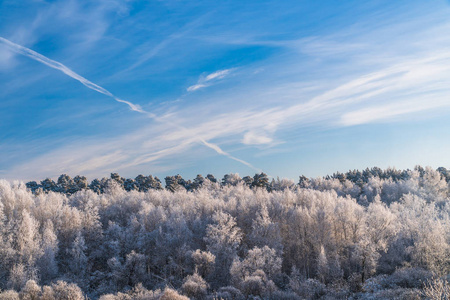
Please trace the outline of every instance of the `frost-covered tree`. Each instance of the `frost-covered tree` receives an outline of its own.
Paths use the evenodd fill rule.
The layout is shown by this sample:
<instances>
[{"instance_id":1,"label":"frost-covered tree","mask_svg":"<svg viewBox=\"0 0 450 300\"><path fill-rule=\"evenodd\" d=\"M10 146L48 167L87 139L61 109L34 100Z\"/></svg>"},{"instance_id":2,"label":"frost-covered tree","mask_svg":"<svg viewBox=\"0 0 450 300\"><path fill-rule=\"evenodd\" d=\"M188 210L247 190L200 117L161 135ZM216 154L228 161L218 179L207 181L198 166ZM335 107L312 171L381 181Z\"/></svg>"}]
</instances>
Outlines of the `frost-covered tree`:
<instances>
[{"instance_id":1,"label":"frost-covered tree","mask_svg":"<svg viewBox=\"0 0 450 300\"><path fill-rule=\"evenodd\" d=\"M198 273L194 273L193 275L188 275L185 279L182 286L183 293L192 299L203 299L207 296L208 284Z\"/></svg>"},{"instance_id":2,"label":"frost-covered tree","mask_svg":"<svg viewBox=\"0 0 450 300\"><path fill-rule=\"evenodd\" d=\"M283 191L287 189L293 189L295 188L295 184L293 180L282 178L284 179L280 179L278 176L277 179L272 179L268 187L270 191Z\"/></svg>"},{"instance_id":3,"label":"frost-covered tree","mask_svg":"<svg viewBox=\"0 0 450 300\"><path fill-rule=\"evenodd\" d=\"M58 244L57 237L55 233L53 224L51 220L47 220L45 224L43 229L42 240L42 245L43 255L39 259L37 264L39 268L40 272L40 277L42 282L47 282L51 280L57 276L58 272L57 258L58 250Z\"/></svg>"},{"instance_id":4,"label":"frost-covered tree","mask_svg":"<svg viewBox=\"0 0 450 300\"><path fill-rule=\"evenodd\" d=\"M281 257L277 255L276 251L266 246L262 248L255 247L251 250L249 250L245 258L246 259L241 260L237 258L233 261L230 271L234 284L237 285L244 279L249 276L255 275L255 272L262 271L268 279L274 279L275 276L281 273L281 267L282 261Z\"/></svg>"},{"instance_id":5,"label":"frost-covered tree","mask_svg":"<svg viewBox=\"0 0 450 300\"><path fill-rule=\"evenodd\" d=\"M195 270L198 274L204 278L208 276L214 271L215 267L215 262L216 258L213 254L208 251L202 251L198 248L197 250L193 252L191 256L195 266Z\"/></svg>"},{"instance_id":6,"label":"frost-covered tree","mask_svg":"<svg viewBox=\"0 0 450 300\"><path fill-rule=\"evenodd\" d=\"M36 269L30 266L26 266L22 263L18 263L13 266L10 270L10 272L7 284L7 288L17 290L15 291L20 291L26 284L29 280L34 280L35 282L38 278Z\"/></svg>"},{"instance_id":7,"label":"frost-covered tree","mask_svg":"<svg viewBox=\"0 0 450 300\"><path fill-rule=\"evenodd\" d=\"M262 247L267 246L277 251L277 253L282 254L283 248L281 233L278 224L273 222L270 217L266 206L262 205L261 209L256 218L252 224L252 230L248 238L250 247L254 247L254 246L262 248Z\"/></svg>"},{"instance_id":8,"label":"frost-covered tree","mask_svg":"<svg viewBox=\"0 0 450 300\"><path fill-rule=\"evenodd\" d=\"M214 223L207 226L205 240L208 251L209 251L216 256L216 269L214 278L215 278L217 282L227 283L229 279L229 273L222 270L229 270L229 269L234 258L236 257L238 248L242 239L242 235L241 231L236 224L235 218L224 212L220 211L214 214L213 219Z\"/></svg>"},{"instance_id":9,"label":"frost-covered tree","mask_svg":"<svg viewBox=\"0 0 450 300\"><path fill-rule=\"evenodd\" d=\"M45 299L55 300L59 299L82 300L86 299L85 298L82 291L76 284L72 283L68 283L64 281L57 281L56 283L52 283L51 286L44 286L43 290L43 294L42 298Z\"/></svg>"},{"instance_id":10,"label":"frost-covered tree","mask_svg":"<svg viewBox=\"0 0 450 300\"><path fill-rule=\"evenodd\" d=\"M27 210L23 210L22 213L20 223L18 226L17 234L15 240L17 247L18 254L20 255L20 261L26 265L33 266L37 259L39 259L42 254L41 244L40 246L41 237L39 231L39 224L34 218Z\"/></svg>"},{"instance_id":11,"label":"frost-covered tree","mask_svg":"<svg viewBox=\"0 0 450 300\"><path fill-rule=\"evenodd\" d=\"M450 299L450 284L447 280L439 278L435 278L435 279L427 281L424 288L423 293L423 294L427 299L436 300L446 299Z\"/></svg>"},{"instance_id":12,"label":"frost-covered tree","mask_svg":"<svg viewBox=\"0 0 450 300\"><path fill-rule=\"evenodd\" d=\"M42 291L41 287L37 284L35 280L28 280L25 285L21 290L19 294L20 299L25 300L36 300L41 299L41 295Z\"/></svg>"},{"instance_id":13,"label":"frost-covered tree","mask_svg":"<svg viewBox=\"0 0 450 300\"><path fill-rule=\"evenodd\" d=\"M232 174L228 174L224 175L223 179L222 180L222 185L228 185L235 186L242 181L241 177L236 173L230 173Z\"/></svg>"},{"instance_id":14,"label":"frost-covered tree","mask_svg":"<svg viewBox=\"0 0 450 300\"><path fill-rule=\"evenodd\" d=\"M85 281L87 272L89 271L88 258L86 255L86 251L87 247L86 248L84 237L79 231L72 244L69 254L71 258L69 264L69 269L70 273L74 276L78 283L83 285L88 283L84 282Z\"/></svg>"},{"instance_id":15,"label":"frost-covered tree","mask_svg":"<svg viewBox=\"0 0 450 300\"><path fill-rule=\"evenodd\" d=\"M317 275L321 282L323 282L323 283L328 279L329 275L329 269L328 260L326 256L325 250L323 246L323 244L320 248L319 257L318 255L317 262Z\"/></svg>"}]
</instances>

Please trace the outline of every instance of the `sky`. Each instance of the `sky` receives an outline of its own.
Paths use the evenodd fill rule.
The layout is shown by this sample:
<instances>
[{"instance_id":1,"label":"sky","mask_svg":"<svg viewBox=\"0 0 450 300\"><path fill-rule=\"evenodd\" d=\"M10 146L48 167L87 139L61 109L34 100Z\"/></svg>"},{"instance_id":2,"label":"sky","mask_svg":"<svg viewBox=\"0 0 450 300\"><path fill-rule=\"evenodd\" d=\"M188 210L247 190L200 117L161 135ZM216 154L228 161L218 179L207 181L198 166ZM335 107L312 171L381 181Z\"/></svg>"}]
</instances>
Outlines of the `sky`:
<instances>
[{"instance_id":1,"label":"sky","mask_svg":"<svg viewBox=\"0 0 450 300\"><path fill-rule=\"evenodd\" d=\"M238 173L242 176L263 172L270 176L298 180L299 175L313 177L376 166L383 168L413 169L415 165L450 168L450 1L316 1L312 0L282 1L196 1L162 0L155 1L111 0L84 1L4 0L0 4L0 178L12 180L41 180L48 177L57 178L60 174L85 175L90 179L106 177L114 171L129 179L141 174L163 177L178 174L187 179L200 175L212 174L219 178L228 173Z\"/></svg>"}]
</instances>

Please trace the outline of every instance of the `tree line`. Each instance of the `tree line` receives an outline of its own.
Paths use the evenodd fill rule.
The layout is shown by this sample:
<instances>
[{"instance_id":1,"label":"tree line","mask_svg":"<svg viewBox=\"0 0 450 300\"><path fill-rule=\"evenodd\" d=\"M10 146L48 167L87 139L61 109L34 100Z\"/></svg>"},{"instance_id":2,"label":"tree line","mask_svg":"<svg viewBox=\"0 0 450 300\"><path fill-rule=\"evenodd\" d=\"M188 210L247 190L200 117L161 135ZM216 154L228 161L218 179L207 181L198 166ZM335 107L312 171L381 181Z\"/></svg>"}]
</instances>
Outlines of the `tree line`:
<instances>
[{"instance_id":1,"label":"tree line","mask_svg":"<svg viewBox=\"0 0 450 300\"><path fill-rule=\"evenodd\" d=\"M63 193L70 195L82 190L88 189L98 193L104 193L107 187L113 183L120 186L127 191L135 191L145 192L151 189L158 190L163 189L163 185L158 177L139 175L134 179L121 177L118 173L111 173L110 178L94 179L89 183L86 177L78 175L73 178L66 174L60 175L56 182L49 178L47 178L39 183L32 181L26 183L26 185L33 193L37 194L48 191ZM189 191L193 191L199 188L206 182L217 183L218 181L211 173L204 177L199 174L192 180L184 180L178 173L177 175L165 177L165 188L173 192L181 189ZM241 182L250 187L258 187L275 188L276 184L280 183L279 178L277 183L273 180L269 185L269 179L266 173L255 174L253 177L247 176L242 178L237 174L228 174L224 176L221 182L222 185L236 185Z\"/></svg>"},{"instance_id":2,"label":"tree line","mask_svg":"<svg viewBox=\"0 0 450 300\"><path fill-rule=\"evenodd\" d=\"M71 195L81 190L89 189L97 193L104 193L107 187L113 182L117 184L127 191L135 191L145 192L151 189L159 190L163 188L162 182L158 177L139 175L135 179L122 177L117 173L111 173L110 178L94 179L89 183L86 177L78 175L73 178L66 174L60 175L56 182L49 178L44 179L38 183L34 181L27 182L26 185L34 194L39 193L52 191ZM242 178L236 173L226 174L220 182L211 173L204 177L199 174L192 180L185 180L179 174L165 177L165 188L173 192L182 189L189 191L193 191L201 187L206 182L216 183L219 182L222 186L231 185L236 185L242 183L252 188L257 187L261 187L265 188L269 191L276 190L281 190L294 187L295 183L290 180L277 178L270 181L268 175L262 172L253 176L246 176ZM392 181L407 180L411 175L411 170L399 170L392 168L383 170L377 167L363 170L364 171L352 170L345 173L336 172L332 175L327 175L321 179L328 180L337 179L342 182L349 181L361 187L368 182L370 178L376 177L385 180L394 180ZM436 170L448 183L450 180L450 171L443 167L441 167ZM303 187L309 187L312 179L301 175L299 178L298 186ZM426 173L424 168L420 166L416 166L414 170L419 173L422 178Z\"/></svg>"}]
</instances>

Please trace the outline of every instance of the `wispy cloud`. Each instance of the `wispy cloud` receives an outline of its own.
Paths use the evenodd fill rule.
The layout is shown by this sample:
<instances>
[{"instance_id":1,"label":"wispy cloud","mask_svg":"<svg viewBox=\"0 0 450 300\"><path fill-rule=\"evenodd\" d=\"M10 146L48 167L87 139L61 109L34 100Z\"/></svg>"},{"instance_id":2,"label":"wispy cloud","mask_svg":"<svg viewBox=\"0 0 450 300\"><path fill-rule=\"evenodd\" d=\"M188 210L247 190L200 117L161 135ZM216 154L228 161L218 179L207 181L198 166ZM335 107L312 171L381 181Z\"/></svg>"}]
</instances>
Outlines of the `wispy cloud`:
<instances>
[{"instance_id":1,"label":"wispy cloud","mask_svg":"<svg viewBox=\"0 0 450 300\"><path fill-rule=\"evenodd\" d=\"M195 85L189 86L187 89L188 92L191 92L210 86L219 80L224 78L230 74L235 69L225 69L223 70L219 70L210 74L206 76L201 76Z\"/></svg>"},{"instance_id":2,"label":"wispy cloud","mask_svg":"<svg viewBox=\"0 0 450 300\"><path fill-rule=\"evenodd\" d=\"M187 90L188 92L192 92L197 90L208 86L208 85L200 83L198 83L194 85L188 87Z\"/></svg>"},{"instance_id":3,"label":"wispy cloud","mask_svg":"<svg viewBox=\"0 0 450 300\"><path fill-rule=\"evenodd\" d=\"M206 14L190 22L185 25L179 30L175 32L170 34L161 41L159 43L147 42L139 46L135 50L142 53L133 64L124 70L119 73L120 74L128 72L133 70L139 67L159 54L166 48L171 44L180 39L185 38L192 31L196 28L202 25L205 20L209 17L209 14ZM119 74L115 74L116 77Z\"/></svg>"},{"instance_id":4,"label":"wispy cloud","mask_svg":"<svg viewBox=\"0 0 450 300\"><path fill-rule=\"evenodd\" d=\"M246 133L245 133L242 140L242 143L246 145L254 145L269 144L273 142L273 139L263 134L258 134L255 132L250 131Z\"/></svg>"},{"instance_id":5,"label":"wispy cloud","mask_svg":"<svg viewBox=\"0 0 450 300\"><path fill-rule=\"evenodd\" d=\"M58 70L81 83L90 89L98 92L112 98L116 101L128 105L131 110L144 114L157 121L178 129L184 132L187 131L184 127L166 121L153 113L145 111L138 105L125 100L120 99L104 88L88 80L70 69L64 65L56 61L50 59L32 50L12 42L0 36L0 42L2 42L8 46L14 51L20 54L27 56L50 67ZM240 162L249 167L256 170L261 170L256 168L249 163L235 157L221 149L218 145L208 142L203 138L199 136L194 136L197 141L218 153L236 161ZM224 70L222 71L216 72L207 76L206 81L222 78L230 71L228 70Z\"/></svg>"},{"instance_id":6,"label":"wispy cloud","mask_svg":"<svg viewBox=\"0 0 450 300\"><path fill-rule=\"evenodd\" d=\"M291 106L277 112L277 121L281 123L298 122L304 122L312 118L318 121L325 121L336 126L349 126L373 122L377 120L397 120L399 116L437 108L450 106L447 99L450 88L446 83L446 78L450 77L450 52L441 52L439 53L422 53L415 57L374 72L363 74L330 90L324 92L303 103Z\"/></svg>"},{"instance_id":7,"label":"wispy cloud","mask_svg":"<svg viewBox=\"0 0 450 300\"><path fill-rule=\"evenodd\" d=\"M340 123L344 126L351 126L365 124L380 121L395 121L402 117L405 117L410 114L419 112L424 113L427 111L446 108L450 108L450 101L448 101L448 97L442 97L442 95L437 95L435 96L430 95L426 96L397 103L373 106L345 113L340 117Z\"/></svg>"},{"instance_id":8,"label":"wispy cloud","mask_svg":"<svg viewBox=\"0 0 450 300\"><path fill-rule=\"evenodd\" d=\"M187 132L173 136L173 131L164 124L156 125L131 132L118 137L112 138L81 139L68 142L62 147L55 148L39 156L22 163L16 164L8 170L7 178L16 179L38 179L43 176L55 177L62 173L73 174L82 174L92 178L115 171L127 174L134 175L144 169L149 170L153 173L166 172L174 168L182 168L199 159L198 155L209 157L211 153L202 149L212 149L221 155L229 158L256 171L260 172L261 170L223 150L215 144L202 139L207 145L199 143L198 138L191 136L192 132ZM213 134L220 135L220 131ZM202 148L201 145L208 147Z\"/></svg>"}]
</instances>

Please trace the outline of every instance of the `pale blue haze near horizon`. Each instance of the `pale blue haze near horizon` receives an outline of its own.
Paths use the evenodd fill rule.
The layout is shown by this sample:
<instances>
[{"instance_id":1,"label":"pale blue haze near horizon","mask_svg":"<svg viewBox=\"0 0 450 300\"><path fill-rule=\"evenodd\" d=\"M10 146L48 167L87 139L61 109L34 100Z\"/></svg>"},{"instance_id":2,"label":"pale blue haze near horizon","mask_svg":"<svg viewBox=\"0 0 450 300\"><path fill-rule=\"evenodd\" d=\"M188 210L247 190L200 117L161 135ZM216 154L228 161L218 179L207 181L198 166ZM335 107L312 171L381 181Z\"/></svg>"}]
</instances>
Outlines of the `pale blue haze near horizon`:
<instances>
[{"instance_id":1,"label":"pale blue haze near horizon","mask_svg":"<svg viewBox=\"0 0 450 300\"><path fill-rule=\"evenodd\" d=\"M122 1L116 0L84 1L5 1L0 2L0 64L0 179L39 180L64 174L106 178L113 171L125 177L151 174L161 177L180 174L186 179L210 173L220 178L227 173L238 173L242 176L262 171L273 177L279 176L296 180L302 174L312 177L375 166L405 169L418 165L450 168L450 1ZM17 50L20 45L60 64L51 67L34 56ZM93 89L91 83L104 89L105 93ZM106 92L129 103L118 102Z\"/></svg>"}]
</instances>

